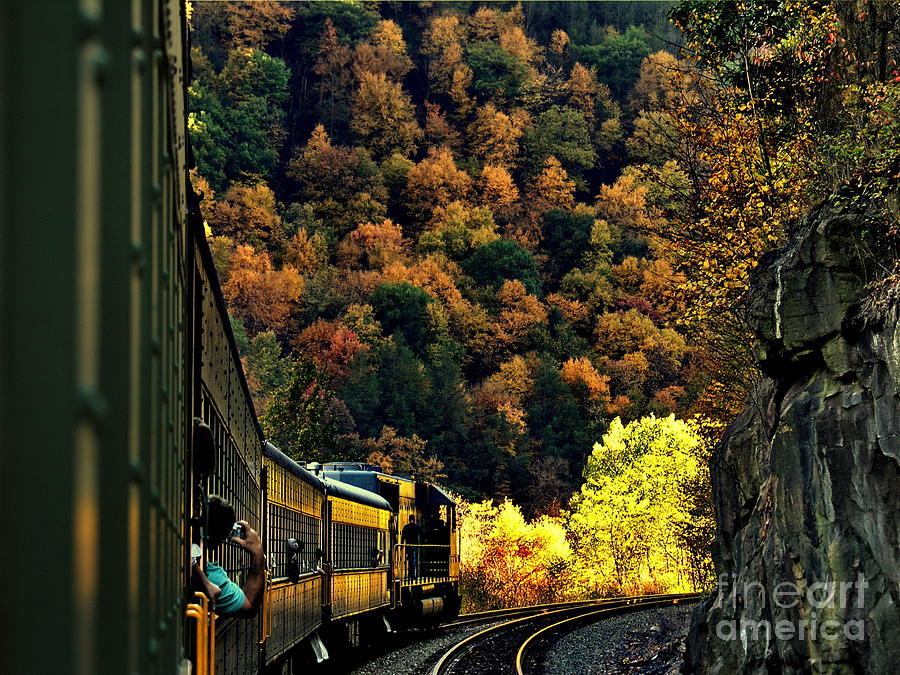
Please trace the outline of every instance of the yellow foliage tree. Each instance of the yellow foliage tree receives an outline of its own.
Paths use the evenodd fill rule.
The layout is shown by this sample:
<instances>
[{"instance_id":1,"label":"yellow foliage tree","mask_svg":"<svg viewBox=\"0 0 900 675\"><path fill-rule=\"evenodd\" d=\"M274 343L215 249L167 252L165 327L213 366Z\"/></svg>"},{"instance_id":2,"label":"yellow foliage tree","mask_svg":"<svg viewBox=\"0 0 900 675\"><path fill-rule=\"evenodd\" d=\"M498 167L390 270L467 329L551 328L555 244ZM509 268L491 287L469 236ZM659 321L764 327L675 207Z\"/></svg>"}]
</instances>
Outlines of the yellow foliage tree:
<instances>
[{"instance_id":1,"label":"yellow foliage tree","mask_svg":"<svg viewBox=\"0 0 900 675\"><path fill-rule=\"evenodd\" d=\"M713 573L709 551L715 531L708 474L709 447L704 438L700 423L678 420L673 416L658 418L652 415L625 425L616 417L600 443L595 445L585 470L585 484L573 498L568 518L568 526L576 542L580 574L590 589L599 594L627 594L700 590L711 584Z\"/></svg>"},{"instance_id":2,"label":"yellow foliage tree","mask_svg":"<svg viewBox=\"0 0 900 675\"><path fill-rule=\"evenodd\" d=\"M569 572L573 564L571 551L564 529L558 520L545 516L528 523L518 506L506 500L498 505L487 502L474 504L462 503L458 513L460 528L461 589L464 600L464 612L545 603L567 598L573 589Z\"/></svg>"},{"instance_id":3,"label":"yellow foliage tree","mask_svg":"<svg viewBox=\"0 0 900 675\"><path fill-rule=\"evenodd\" d=\"M406 156L413 152L423 133L416 120L415 110L410 98L402 89L401 85L389 80L384 73L361 72L358 87L352 105L352 118L350 127L376 156L383 157L396 153Z\"/></svg>"},{"instance_id":4,"label":"yellow foliage tree","mask_svg":"<svg viewBox=\"0 0 900 675\"><path fill-rule=\"evenodd\" d=\"M589 359L582 357L567 360L563 365L560 372L562 378L576 393L589 400L605 404L610 403L609 377L599 373Z\"/></svg>"},{"instance_id":5,"label":"yellow foliage tree","mask_svg":"<svg viewBox=\"0 0 900 675\"><path fill-rule=\"evenodd\" d=\"M589 122L594 120L596 112L597 97L600 90L595 71L584 66L577 61L573 66L568 79L565 84L565 88L569 102L573 107L580 111Z\"/></svg>"},{"instance_id":6,"label":"yellow foliage tree","mask_svg":"<svg viewBox=\"0 0 900 675\"><path fill-rule=\"evenodd\" d=\"M501 112L493 103L489 102L479 108L473 121L467 128L467 136L472 153L487 163L507 168L511 165L519 151L519 141L523 133L524 118L520 115L515 117Z\"/></svg>"},{"instance_id":7,"label":"yellow foliage tree","mask_svg":"<svg viewBox=\"0 0 900 675\"><path fill-rule=\"evenodd\" d=\"M500 339L510 344L516 343L523 339L530 329L534 326L547 323L548 314L546 309L537 296L528 294L523 283L516 279L506 281L497 293L497 298L501 307L498 326Z\"/></svg>"},{"instance_id":8,"label":"yellow foliage tree","mask_svg":"<svg viewBox=\"0 0 900 675\"><path fill-rule=\"evenodd\" d=\"M466 201L472 186L471 177L456 166L452 152L447 148L429 148L428 155L408 171L405 195L408 209L412 215L420 220L419 226L429 219L436 207L446 205L455 200Z\"/></svg>"},{"instance_id":9,"label":"yellow foliage tree","mask_svg":"<svg viewBox=\"0 0 900 675\"><path fill-rule=\"evenodd\" d=\"M359 226L343 239L337 249L337 260L339 265L351 269L382 269L391 263L402 260L408 248L408 242L404 239L401 227L388 219L380 223L367 223Z\"/></svg>"},{"instance_id":10,"label":"yellow foliage tree","mask_svg":"<svg viewBox=\"0 0 900 675\"><path fill-rule=\"evenodd\" d=\"M519 191L510 172L504 167L486 163L482 170L478 183L479 201L493 211L494 215L504 221L510 220L515 213L520 196Z\"/></svg>"}]
</instances>

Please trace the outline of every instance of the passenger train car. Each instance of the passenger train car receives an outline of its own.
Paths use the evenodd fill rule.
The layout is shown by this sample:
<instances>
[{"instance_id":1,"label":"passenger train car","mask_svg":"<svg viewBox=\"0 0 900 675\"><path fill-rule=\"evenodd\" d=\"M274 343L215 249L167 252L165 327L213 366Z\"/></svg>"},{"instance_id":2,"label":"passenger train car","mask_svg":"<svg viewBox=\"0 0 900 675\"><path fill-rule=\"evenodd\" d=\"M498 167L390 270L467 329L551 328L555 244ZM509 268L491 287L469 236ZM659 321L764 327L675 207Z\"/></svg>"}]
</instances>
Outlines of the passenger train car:
<instances>
[{"instance_id":1,"label":"passenger train car","mask_svg":"<svg viewBox=\"0 0 900 675\"><path fill-rule=\"evenodd\" d=\"M361 465L301 466L266 441L256 418L188 175L190 162L185 105L189 63L184 2L177 0L37 0L0 5L0 81L2 142L0 157L0 313L0 512L4 521L0 643L5 673L292 673L300 663L327 658L328 646L403 626L429 624L456 613L459 607L456 513L453 501L437 487ZM203 526L203 503L212 493L222 496L263 537L268 566L262 610L252 619L219 617L191 584L191 544ZM242 549L228 546L218 562L239 582L248 562ZM419 544L404 541L402 531L411 514L424 530Z\"/></svg>"}]
</instances>

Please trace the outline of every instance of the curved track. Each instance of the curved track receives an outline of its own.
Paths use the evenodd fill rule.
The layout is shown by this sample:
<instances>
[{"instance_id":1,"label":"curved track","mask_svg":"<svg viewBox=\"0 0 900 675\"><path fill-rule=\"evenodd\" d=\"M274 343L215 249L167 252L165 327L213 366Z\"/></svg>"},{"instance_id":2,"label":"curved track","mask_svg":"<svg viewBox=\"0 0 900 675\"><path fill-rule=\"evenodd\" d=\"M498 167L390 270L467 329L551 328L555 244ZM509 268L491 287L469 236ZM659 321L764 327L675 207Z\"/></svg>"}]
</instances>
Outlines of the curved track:
<instances>
[{"instance_id":1,"label":"curved track","mask_svg":"<svg viewBox=\"0 0 900 675\"><path fill-rule=\"evenodd\" d=\"M488 628L462 640L445 653L430 671L430 675L534 675L540 671L544 651L562 634L594 621L610 616L636 610L698 599L699 594L680 594L621 598L577 603L565 603L510 610L519 612L520 616ZM508 617L502 612L460 616L460 621L482 621Z\"/></svg>"}]
</instances>

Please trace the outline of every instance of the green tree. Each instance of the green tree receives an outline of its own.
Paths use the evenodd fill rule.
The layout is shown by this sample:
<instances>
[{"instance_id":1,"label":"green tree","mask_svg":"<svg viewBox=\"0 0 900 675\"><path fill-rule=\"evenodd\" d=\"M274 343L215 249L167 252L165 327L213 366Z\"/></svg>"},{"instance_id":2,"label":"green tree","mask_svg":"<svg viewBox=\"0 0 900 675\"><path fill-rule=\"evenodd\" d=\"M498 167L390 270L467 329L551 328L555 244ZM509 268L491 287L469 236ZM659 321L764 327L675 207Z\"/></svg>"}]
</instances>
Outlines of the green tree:
<instances>
[{"instance_id":1,"label":"green tree","mask_svg":"<svg viewBox=\"0 0 900 675\"><path fill-rule=\"evenodd\" d=\"M472 85L475 92L483 97L498 100L512 100L520 94L521 88L529 74L529 68L512 54L494 42L482 41L470 45L467 50L467 61L474 74Z\"/></svg>"},{"instance_id":2,"label":"green tree","mask_svg":"<svg viewBox=\"0 0 900 675\"><path fill-rule=\"evenodd\" d=\"M274 392L268 408L260 421L267 438L289 456L301 462L314 461L322 462L334 459L335 439L334 424L329 412L333 396L312 362L305 359L296 359L291 366L290 373L286 384Z\"/></svg>"},{"instance_id":3,"label":"green tree","mask_svg":"<svg viewBox=\"0 0 900 675\"><path fill-rule=\"evenodd\" d=\"M536 295L541 293L541 280L533 256L516 242L506 239L499 239L476 249L462 264L463 270L480 285L498 288L506 281L516 279L521 281L528 293Z\"/></svg>"},{"instance_id":4,"label":"green tree","mask_svg":"<svg viewBox=\"0 0 900 675\"><path fill-rule=\"evenodd\" d=\"M533 126L529 127L524 136L524 151L528 165L535 173L541 169L549 156L556 157L570 175L579 176L586 170L592 168L598 159L593 148L589 126L582 113L572 109L559 106L553 106L535 118Z\"/></svg>"},{"instance_id":5,"label":"green tree","mask_svg":"<svg viewBox=\"0 0 900 675\"><path fill-rule=\"evenodd\" d=\"M273 331L265 331L259 333L248 343L244 352L247 371L256 408L259 415L264 415L267 409L273 393L285 386L290 372L290 362L282 356L282 347Z\"/></svg>"},{"instance_id":6,"label":"green tree","mask_svg":"<svg viewBox=\"0 0 900 675\"><path fill-rule=\"evenodd\" d=\"M589 249L591 233L595 218L589 211L571 212L555 208L547 214L542 225L542 246L548 256L547 271L550 277L558 282L566 273L579 263Z\"/></svg>"},{"instance_id":7,"label":"green tree","mask_svg":"<svg viewBox=\"0 0 900 675\"><path fill-rule=\"evenodd\" d=\"M653 51L650 38L646 31L636 26L631 26L623 33L613 30L608 32L599 44L585 45L575 45L573 51L575 59L586 65L595 67L599 80L608 85L616 96L622 100L636 81L643 59Z\"/></svg>"},{"instance_id":8,"label":"green tree","mask_svg":"<svg viewBox=\"0 0 900 675\"><path fill-rule=\"evenodd\" d=\"M380 284L370 296L369 301L375 311L376 317L381 324L385 335L392 335L403 340L405 344L418 353L424 348L427 335L425 316L426 307L435 300L425 290L404 282L398 284L386 283Z\"/></svg>"}]
</instances>

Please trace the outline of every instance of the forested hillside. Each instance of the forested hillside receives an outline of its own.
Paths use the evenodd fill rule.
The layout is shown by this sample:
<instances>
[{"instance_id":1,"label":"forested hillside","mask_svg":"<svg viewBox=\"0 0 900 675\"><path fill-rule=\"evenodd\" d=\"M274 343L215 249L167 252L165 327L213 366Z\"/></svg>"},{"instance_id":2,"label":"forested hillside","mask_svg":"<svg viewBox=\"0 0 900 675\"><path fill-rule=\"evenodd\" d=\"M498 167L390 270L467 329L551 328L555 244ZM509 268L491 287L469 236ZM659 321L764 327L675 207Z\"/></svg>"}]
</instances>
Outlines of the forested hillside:
<instances>
[{"instance_id":1,"label":"forested hillside","mask_svg":"<svg viewBox=\"0 0 900 675\"><path fill-rule=\"evenodd\" d=\"M899 78L894 35L900 16L896 0L741 2L683 0L677 4L641 2L527 3L193 2L194 73L189 124L197 166L194 178L252 390L268 437L299 460L368 459L390 471L440 479L472 502L463 521L466 596L487 607L581 592L601 593L700 587L711 578L709 547L715 530L708 481L712 443L765 381L761 373L780 368L780 354L753 355L750 287L760 258L785 243L800 216L841 184L855 187L839 199L870 212L853 247L866 246L873 271L886 277L896 260Z\"/></svg>"},{"instance_id":2,"label":"forested hillside","mask_svg":"<svg viewBox=\"0 0 900 675\"><path fill-rule=\"evenodd\" d=\"M702 359L678 324L685 311L671 262L647 231L649 223L672 209L670 194L688 179L642 140L654 131L650 109L669 94L674 57L664 49L676 33L667 20L668 3L199 3L193 5L194 44L190 126L205 217L258 409L275 442L302 460L371 458L389 469L439 476L469 498L510 496L533 513L554 511L579 488L587 455L614 418L691 414L706 385Z\"/></svg>"}]
</instances>

